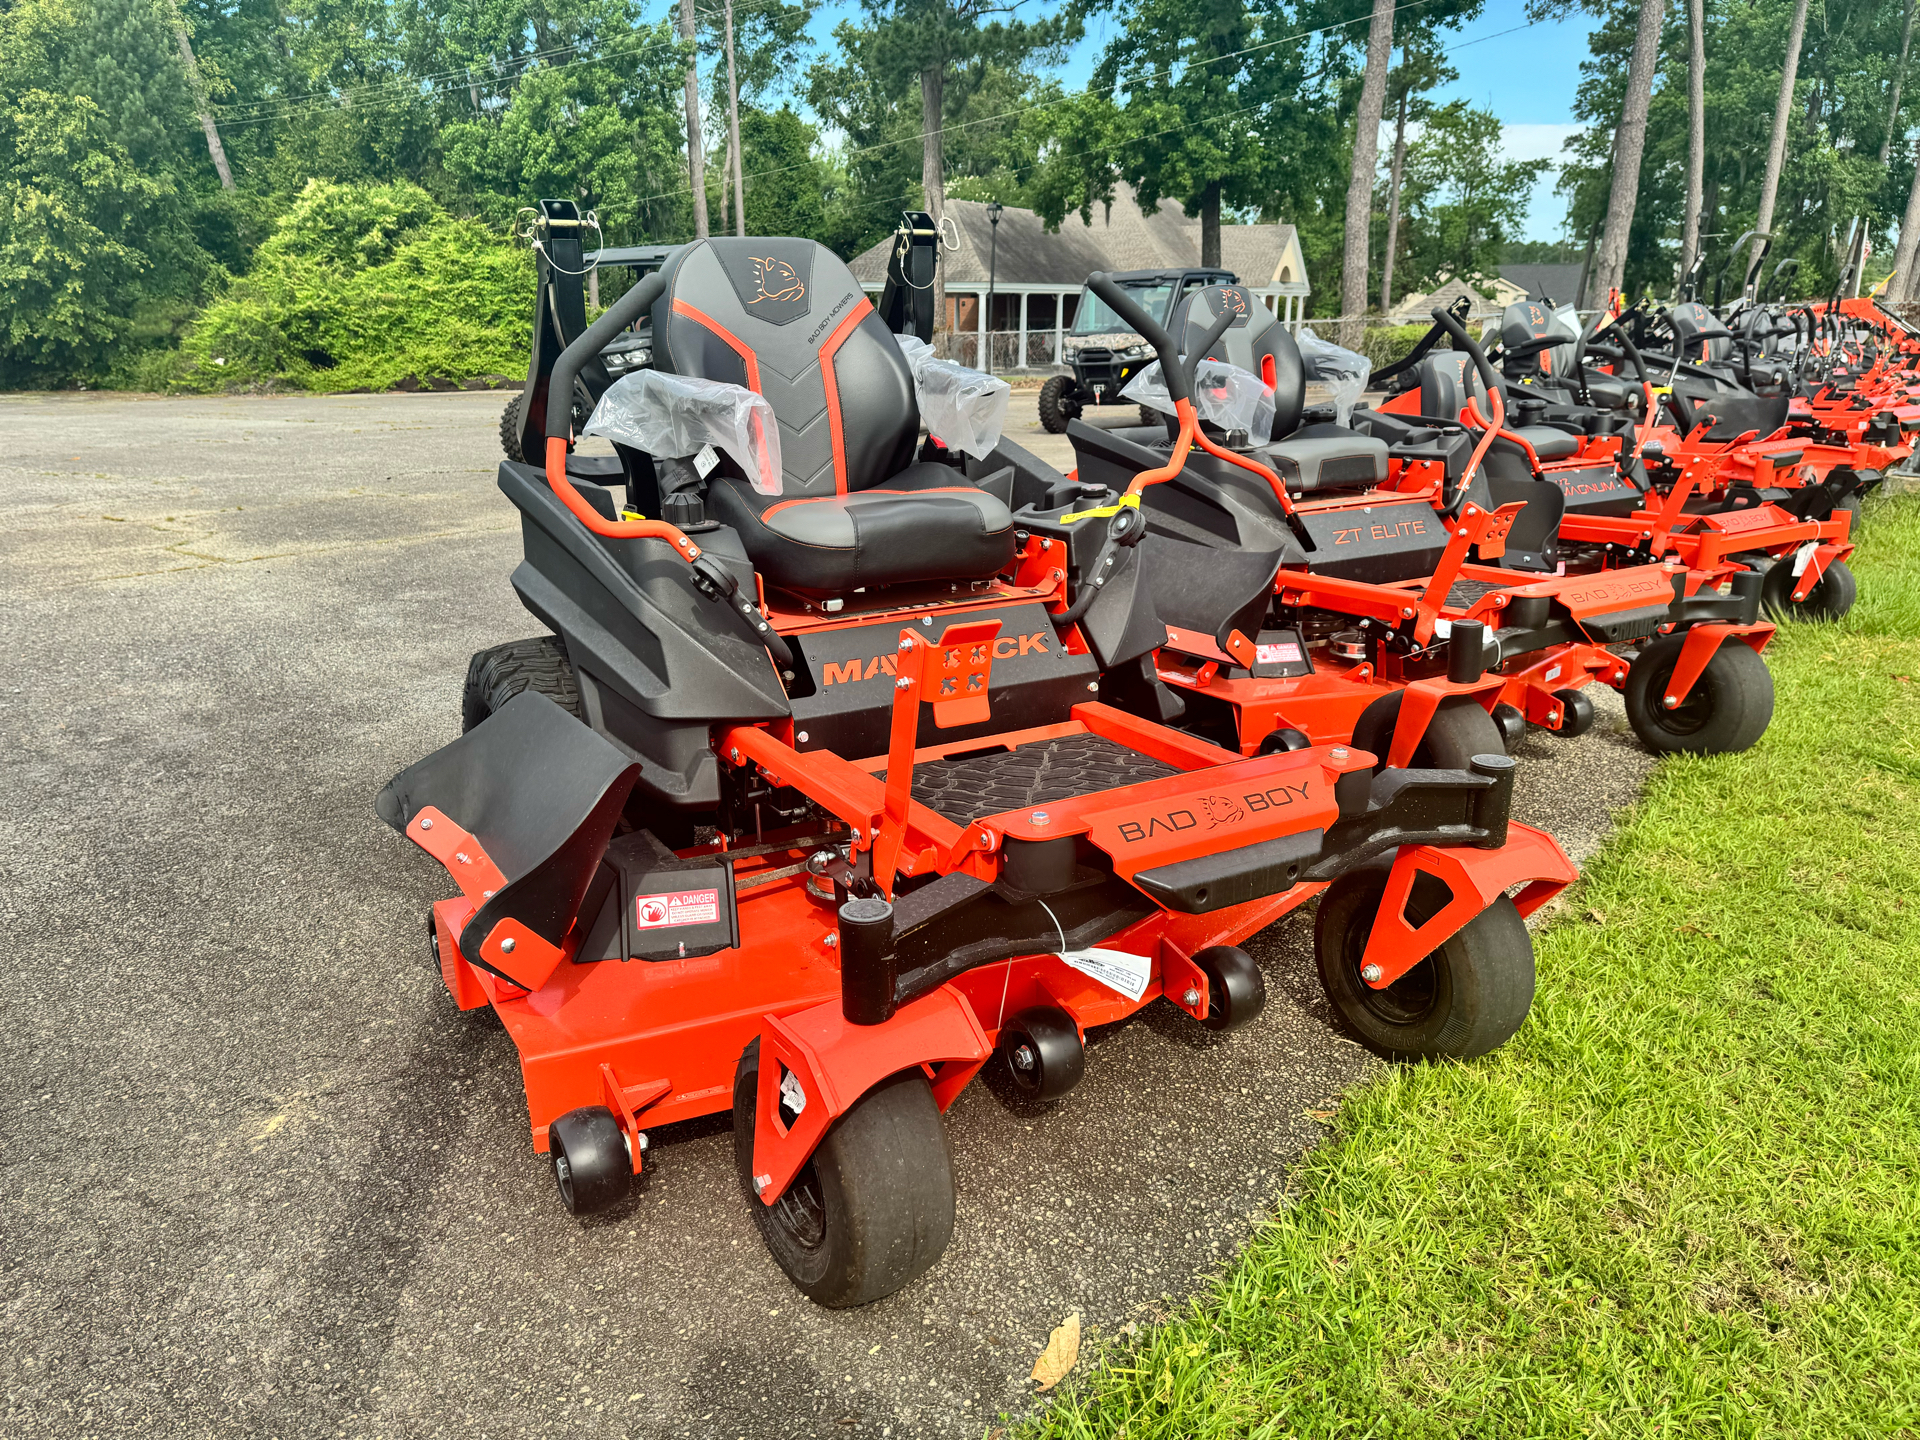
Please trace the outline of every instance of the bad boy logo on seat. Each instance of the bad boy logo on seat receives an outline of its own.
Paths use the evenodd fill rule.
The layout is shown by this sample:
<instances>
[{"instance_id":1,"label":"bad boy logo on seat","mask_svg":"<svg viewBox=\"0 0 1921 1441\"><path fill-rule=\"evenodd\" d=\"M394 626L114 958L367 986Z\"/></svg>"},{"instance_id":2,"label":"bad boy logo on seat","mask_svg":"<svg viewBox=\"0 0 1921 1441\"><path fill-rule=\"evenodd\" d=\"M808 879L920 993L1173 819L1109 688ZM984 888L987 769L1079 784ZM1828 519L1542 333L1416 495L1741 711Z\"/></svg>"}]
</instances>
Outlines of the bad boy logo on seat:
<instances>
[{"instance_id":1,"label":"bad boy logo on seat","mask_svg":"<svg viewBox=\"0 0 1921 1441\"><path fill-rule=\"evenodd\" d=\"M794 301L804 297L805 287L790 264L775 257L753 257L757 293L750 305L765 301Z\"/></svg>"},{"instance_id":2,"label":"bad boy logo on seat","mask_svg":"<svg viewBox=\"0 0 1921 1441\"><path fill-rule=\"evenodd\" d=\"M727 238L709 241L743 310L749 318L779 326L803 317L812 309L811 263L814 247L811 241Z\"/></svg>"}]
</instances>

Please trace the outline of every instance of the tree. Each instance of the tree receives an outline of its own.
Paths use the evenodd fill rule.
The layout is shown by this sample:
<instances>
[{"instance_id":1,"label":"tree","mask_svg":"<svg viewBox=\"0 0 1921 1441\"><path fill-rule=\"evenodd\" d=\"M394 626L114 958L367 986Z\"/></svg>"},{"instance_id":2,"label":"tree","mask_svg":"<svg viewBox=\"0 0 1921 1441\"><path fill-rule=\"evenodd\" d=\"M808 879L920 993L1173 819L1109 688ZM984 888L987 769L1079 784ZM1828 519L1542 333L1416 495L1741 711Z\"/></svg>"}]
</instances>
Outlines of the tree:
<instances>
[{"instance_id":1,"label":"tree","mask_svg":"<svg viewBox=\"0 0 1921 1441\"><path fill-rule=\"evenodd\" d=\"M1346 207L1342 290L1340 344L1356 350L1363 334L1366 300L1371 212L1378 152L1378 138L1393 42L1395 0L1374 0L1368 35L1365 66L1358 107Z\"/></svg>"},{"instance_id":2,"label":"tree","mask_svg":"<svg viewBox=\"0 0 1921 1441\"><path fill-rule=\"evenodd\" d=\"M1687 187L1677 284L1686 284L1698 250L1705 160L1705 43L1703 11L1705 0L1687 0L1689 20L1688 77L1688 115L1689 135Z\"/></svg>"},{"instance_id":3,"label":"tree","mask_svg":"<svg viewBox=\"0 0 1921 1441\"><path fill-rule=\"evenodd\" d=\"M1424 120L1431 107L1419 97L1423 92L1457 79L1459 73L1447 64L1429 36L1415 36L1404 48L1402 61L1389 75L1388 98L1397 111L1386 208L1387 220L1382 254L1380 309L1383 316L1391 312L1395 264L1400 235L1402 189L1407 149L1407 123L1411 117L1418 123Z\"/></svg>"},{"instance_id":4,"label":"tree","mask_svg":"<svg viewBox=\"0 0 1921 1441\"><path fill-rule=\"evenodd\" d=\"M1665 0L1641 0L1625 100L1614 135L1611 184L1605 221L1585 299L1589 309L1603 308L1611 291L1622 286L1641 175L1642 154Z\"/></svg>"},{"instance_id":5,"label":"tree","mask_svg":"<svg viewBox=\"0 0 1921 1441\"><path fill-rule=\"evenodd\" d=\"M1762 187L1755 228L1764 234L1770 230L1786 151L1789 115L1793 107L1795 87L1808 11L1808 0L1796 0L1789 33L1769 145L1765 176ZM1759 261L1767 242L1758 237L1753 244L1752 260Z\"/></svg>"},{"instance_id":6,"label":"tree","mask_svg":"<svg viewBox=\"0 0 1921 1441\"><path fill-rule=\"evenodd\" d=\"M703 239L709 236L709 217L706 188L700 99L695 41L696 21L694 0L680 0L680 35L689 52L684 77L685 130L695 239Z\"/></svg>"},{"instance_id":7,"label":"tree","mask_svg":"<svg viewBox=\"0 0 1921 1441\"><path fill-rule=\"evenodd\" d=\"M1414 284L1427 286L1449 277L1473 280L1496 275L1510 236L1523 223L1532 186L1550 161L1513 162L1498 160L1501 124L1491 111L1457 100L1430 110L1419 138L1409 146L1405 178L1408 219L1408 268Z\"/></svg>"}]
</instances>

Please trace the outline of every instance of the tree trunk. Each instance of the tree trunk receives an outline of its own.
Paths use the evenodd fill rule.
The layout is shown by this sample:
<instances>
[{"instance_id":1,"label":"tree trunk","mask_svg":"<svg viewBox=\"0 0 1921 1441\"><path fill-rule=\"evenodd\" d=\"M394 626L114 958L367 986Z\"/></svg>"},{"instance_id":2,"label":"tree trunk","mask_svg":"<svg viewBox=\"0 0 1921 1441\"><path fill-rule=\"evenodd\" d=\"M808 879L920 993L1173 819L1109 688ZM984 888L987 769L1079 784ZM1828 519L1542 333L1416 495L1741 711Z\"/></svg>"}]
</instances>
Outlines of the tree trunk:
<instances>
[{"instance_id":1,"label":"tree trunk","mask_svg":"<svg viewBox=\"0 0 1921 1441\"><path fill-rule=\"evenodd\" d=\"M1704 47L1704 0L1689 0L1690 45L1688 65L1689 151L1685 209L1679 273L1677 277L1677 297L1687 280L1699 250L1705 152L1704 111L1705 52Z\"/></svg>"},{"instance_id":2,"label":"tree trunk","mask_svg":"<svg viewBox=\"0 0 1921 1441\"><path fill-rule=\"evenodd\" d=\"M229 191L235 190L235 183L201 78L185 24L176 24L175 30L178 49L188 78L211 159L223 189Z\"/></svg>"},{"instance_id":3,"label":"tree trunk","mask_svg":"<svg viewBox=\"0 0 1921 1441\"><path fill-rule=\"evenodd\" d=\"M1915 5L1909 5L1905 18L1899 57L1892 81L1888 116L1879 152L1879 163L1885 168L1888 163L1891 142L1899 122L1899 113L1908 56L1916 14Z\"/></svg>"},{"instance_id":4,"label":"tree trunk","mask_svg":"<svg viewBox=\"0 0 1921 1441\"><path fill-rule=\"evenodd\" d=\"M926 209L939 231L944 216L944 169L942 144L944 65L938 64L922 71L920 76L923 114L923 188ZM934 328L937 334L949 329L944 281L944 268L936 259L933 297L935 312ZM989 370L991 363L987 355L978 357L981 370Z\"/></svg>"},{"instance_id":5,"label":"tree trunk","mask_svg":"<svg viewBox=\"0 0 1921 1441\"><path fill-rule=\"evenodd\" d=\"M1203 191L1201 218L1200 264L1204 267L1219 267L1221 263L1221 216L1222 182L1216 179L1208 182Z\"/></svg>"},{"instance_id":6,"label":"tree trunk","mask_svg":"<svg viewBox=\"0 0 1921 1441\"><path fill-rule=\"evenodd\" d=\"M1587 309L1602 309L1610 293L1622 285L1637 196L1651 94L1665 0L1642 0L1628 74L1623 113L1615 133L1610 191L1604 225L1586 295Z\"/></svg>"},{"instance_id":7,"label":"tree trunk","mask_svg":"<svg viewBox=\"0 0 1921 1441\"><path fill-rule=\"evenodd\" d=\"M1378 154L1378 132L1384 104L1388 69L1392 51L1395 0L1374 0L1370 26L1346 203L1341 309L1340 344L1354 350L1360 347L1364 330L1372 197Z\"/></svg>"},{"instance_id":8,"label":"tree trunk","mask_svg":"<svg viewBox=\"0 0 1921 1441\"><path fill-rule=\"evenodd\" d=\"M1755 228L1764 234L1771 228L1787 140L1787 131L1808 9L1808 0L1797 0L1790 27L1784 64ZM1758 237L1752 244L1749 260L1750 268L1759 260L1767 242Z\"/></svg>"},{"instance_id":9,"label":"tree trunk","mask_svg":"<svg viewBox=\"0 0 1921 1441\"><path fill-rule=\"evenodd\" d=\"M1917 304L1921 299L1917 292L1917 252L1921 247L1921 176L1911 181L1911 187L1895 253L1894 270L1886 291L1886 300L1912 322L1917 316Z\"/></svg>"},{"instance_id":10,"label":"tree trunk","mask_svg":"<svg viewBox=\"0 0 1921 1441\"><path fill-rule=\"evenodd\" d=\"M691 50L685 77L685 102L690 183L693 205L694 235L696 240L709 238L709 226L697 61L697 51ZM694 0L680 0L680 34L691 47L697 44Z\"/></svg>"},{"instance_id":11,"label":"tree trunk","mask_svg":"<svg viewBox=\"0 0 1921 1441\"><path fill-rule=\"evenodd\" d=\"M1387 220L1383 259L1383 272L1380 296L1380 309L1384 318L1390 313L1393 293L1393 276L1397 245L1401 185L1406 151L1405 130L1409 96L1404 90L1399 102L1393 154L1391 164Z\"/></svg>"},{"instance_id":12,"label":"tree trunk","mask_svg":"<svg viewBox=\"0 0 1921 1441\"><path fill-rule=\"evenodd\" d=\"M737 236L745 237L744 195L734 41L733 0L723 0L729 104L729 160L732 168L735 232Z\"/></svg>"}]
</instances>

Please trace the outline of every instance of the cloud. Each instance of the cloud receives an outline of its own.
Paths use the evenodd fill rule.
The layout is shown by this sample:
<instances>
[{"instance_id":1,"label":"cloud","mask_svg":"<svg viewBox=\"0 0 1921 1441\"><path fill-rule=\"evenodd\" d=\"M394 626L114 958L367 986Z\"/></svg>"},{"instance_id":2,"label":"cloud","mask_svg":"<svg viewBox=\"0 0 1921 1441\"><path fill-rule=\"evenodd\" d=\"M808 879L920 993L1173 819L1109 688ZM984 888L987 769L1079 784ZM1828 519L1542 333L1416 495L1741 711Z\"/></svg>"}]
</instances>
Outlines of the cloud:
<instances>
[{"instance_id":1,"label":"cloud","mask_svg":"<svg viewBox=\"0 0 1921 1441\"><path fill-rule=\"evenodd\" d=\"M1562 148L1567 139L1583 130L1583 126L1571 124L1541 123L1504 123L1502 127L1502 149L1508 159L1518 161L1546 159L1561 161L1564 157Z\"/></svg>"}]
</instances>

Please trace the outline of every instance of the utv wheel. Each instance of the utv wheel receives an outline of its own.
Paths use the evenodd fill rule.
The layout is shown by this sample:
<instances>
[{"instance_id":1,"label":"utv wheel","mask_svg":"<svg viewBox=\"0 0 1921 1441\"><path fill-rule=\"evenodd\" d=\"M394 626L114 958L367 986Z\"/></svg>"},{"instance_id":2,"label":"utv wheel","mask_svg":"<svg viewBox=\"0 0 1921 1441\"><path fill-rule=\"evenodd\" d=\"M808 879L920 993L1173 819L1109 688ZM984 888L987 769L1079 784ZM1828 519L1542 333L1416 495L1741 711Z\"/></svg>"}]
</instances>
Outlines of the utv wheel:
<instances>
[{"instance_id":1,"label":"utv wheel","mask_svg":"<svg viewBox=\"0 0 1921 1441\"><path fill-rule=\"evenodd\" d=\"M1657 754L1674 752L1713 755L1746 751L1765 733L1774 707L1774 686L1764 659L1739 639L1724 640L1681 705L1669 709L1663 701L1685 639L1684 632L1656 638L1632 661L1623 694L1629 722L1642 743Z\"/></svg>"},{"instance_id":2,"label":"utv wheel","mask_svg":"<svg viewBox=\"0 0 1921 1441\"><path fill-rule=\"evenodd\" d=\"M1140 425L1145 426L1164 426L1167 418L1160 412L1146 405L1138 406Z\"/></svg>"},{"instance_id":3,"label":"utv wheel","mask_svg":"<svg viewBox=\"0 0 1921 1441\"><path fill-rule=\"evenodd\" d=\"M516 394L507 404L502 414L499 425L499 438L503 452L508 460L515 462L524 462L519 436L522 395Z\"/></svg>"},{"instance_id":4,"label":"utv wheel","mask_svg":"<svg viewBox=\"0 0 1921 1441\"><path fill-rule=\"evenodd\" d=\"M505 644L476 653L471 660L463 691L462 710L463 732L470 731L520 693L529 689L545 695L576 717L584 719L576 677L560 638L550 635Z\"/></svg>"},{"instance_id":5,"label":"utv wheel","mask_svg":"<svg viewBox=\"0 0 1921 1441\"><path fill-rule=\"evenodd\" d=\"M1765 610L1774 618L1817 622L1838 620L1849 612L1857 597L1857 584L1849 567L1841 560L1833 561L1801 602L1794 601L1791 596L1796 583L1791 564L1779 560L1766 571L1762 583L1762 599Z\"/></svg>"},{"instance_id":6,"label":"utv wheel","mask_svg":"<svg viewBox=\"0 0 1921 1441\"><path fill-rule=\"evenodd\" d=\"M737 1069L734 1092L734 1143L738 1171L758 1228L775 1261L801 1291L818 1304L836 1308L857 1306L893 1293L931 1267L948 1246L954 1230L955 1198L951 1156L939 1112L924 1074L917 1067L882 1081L836 1121L790 1186L770 1207L753 1190L752 1163L759 1065L758 1038L745 1049Z\"/></svg>"},{"instance_id":7,"label":"utv wheel","mask_svg":"<svg viewBox=\"0 0 1921 1441\"><path fill-rule=\"evenodd\" d=\"M1052 434L1064 434L1069 420L1079 416L1083 407L1073 394L1075 382L1071 376L1053 376L1045 381L1038 397L1039 417L1044 430Z\"/></svg>"},{"instance_id":8,"label":"utv wheel","mask_svg":"<svg viewBox=\"0 0 1921 1441\"><path fill-rule=\"evenodd\" d=\"M1019 1013L1000 1031L999 1048L1015 1087L1027 1099L1039 1101L1055 1100L1071 1091L1084 1076L1085 1052L1079 1033L1072 1019L1056 1007L1038 1006Z\"/></svg>"},{"instance_id":9,"label":"utv wheel","mask_svg":"<svg viewBox=\"0 0 1921 1441\"><path fill-rule=\"evenodd\" d=\"M1315 953L1324 988L1344 1027L1371 1050L1392 1060L1469 1059L1493 1051L1514 1035L1527 1016L1535 986L1533 951L1526 928L1512 902L1503 896L1386 988L1375 989L1361 978L1363 958L1389 873L1384 866L1349 873L1335 881L1322 897L1315 923ZM1416 925L1438 913L1450 897L1438 879L1418 877L1405 914Z\"/></svg>"},{"instance_id":10,"label":"utv wheel","mask_svg":"<svg viewBox=\"0 0 1921 1441\"><path fill-rule=\"evenodd\" d=\"M1209 1029L1219 1031L1239 1029L1257 1019L1266 1005L1265 979L1258 967L1246 953L1237 947L1224 945L1206 948L1192 958L1208 980L1208 1011L1202 1023Z\"/></svg>"},{"instance_id":11,"label":"utv wheel","mask_svg":"<svg viewBox=\"0 0 1921 1441\"><path fill-rule=\"evenodd\" d=\"M602 1210L624 1198L631 1187L633 1173L632 1158L620 1123L606 1107L590 1106L573 1110L554 1121L549 1128L549 1152L556 1184L564 1205L571 1214L582 1215Z\"/></svg>"},{"instance_id":12,"label":"utv wheel","mask_svg":"<svg viewBox=\"0 0 1921 1441\"><path fill-rule=\"evenodd\" d=\"M1433 716L1408 765L1413 768L1466 769L1472 757L1479 754L1508 754L1502 730L1476 700L1464 696L1445 699ZM1351 744L1376 755L1375 771L1384 770L1403 702L1403 692L1395 691L1370 703L1355 726Z\"/></svg>"},{"instance_id":13,"label":"utv wheel","mask_svg":"<svg viewBox=\"0 0 1921 1441\"><path fill-rule=\"evenodd\" d=\"M1592 700L1581 690L1565 689L1553 693L1553 697L1561 709L1561 722L1557 734L1565 738L1574 738L1585 734L1595 725L1596 713Z\"/></svg>"}]
</instances>

